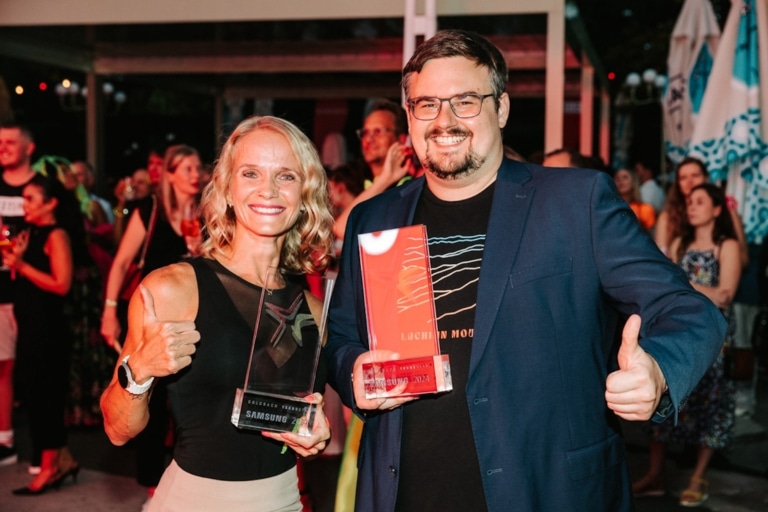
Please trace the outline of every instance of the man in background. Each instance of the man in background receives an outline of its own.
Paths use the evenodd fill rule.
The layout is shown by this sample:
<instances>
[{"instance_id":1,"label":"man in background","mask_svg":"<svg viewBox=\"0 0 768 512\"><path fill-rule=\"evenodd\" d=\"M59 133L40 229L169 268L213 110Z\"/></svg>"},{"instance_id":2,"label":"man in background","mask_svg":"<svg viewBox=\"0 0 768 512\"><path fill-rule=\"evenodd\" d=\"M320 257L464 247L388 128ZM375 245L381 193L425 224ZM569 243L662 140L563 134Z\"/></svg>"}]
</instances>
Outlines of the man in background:
<instances>
[{"instance_id":1,"label":"man in background","mask_svg":"<svg viewBox=\"0 0 768 512\"><path fill-rule=\"evenodd\" d=\"M95 194L94 189L95 181L96 177L94 168L91 164L85 161L74 161L71 165L72 172L77 180L85 189L92 200L97 202L103 211L108 224L113 224L115 219L113 207L109 201Z\"/></svg>"},{"instance_id":2,"label":"man in background","mask_svg":"<svg viewBox=\"0 0 768 512\"><path fill-rule=\"evenodd\" d=\"M1 228L0 239L7 239L12 233L17 232L25 225L24 218L22 191L26 184L37 174L31 167L31 157L35 149L31 132L25 127L15 124L0 125L0 166L3 170L0 179L0 204ZM15 286L11 273L8 269L0 269L0 466L16 463L18 458L14 443L14 433L12 425L13 393L13 371L16 349L17 329L13 308Z\"/></svg>"},{"instance_id":3,"label":"man in background","mask_svg":"<svg viewBox=\"0 0 768 512\"><path fill-rule=\"evenodd\" d=\"M646 161L639 160L634 164L634 169L640 181L640 188L641 202L653 205L657 218L663 208L665 197L665 193L663 189L658 183L655 178L655 172Z\"/></svg>"},{"instance_id":4,"label":"man in background","mask_svg":"<svg viewBox=\"0 0 768 512\"><path fill-rule=\"evenodd\" d=\"M336 217L333 230L337 239L343 239L346 224L349 214L354 206L398 184L416 174L417 168L412 149L406 145L407 137L407 123L405 113L401 106L387 99L380 99L374 103L364 120L363 127L356 132L360 140L362 155L368 169L364 186L365 190L361 193Z\"/></svg>"}]
</instances>

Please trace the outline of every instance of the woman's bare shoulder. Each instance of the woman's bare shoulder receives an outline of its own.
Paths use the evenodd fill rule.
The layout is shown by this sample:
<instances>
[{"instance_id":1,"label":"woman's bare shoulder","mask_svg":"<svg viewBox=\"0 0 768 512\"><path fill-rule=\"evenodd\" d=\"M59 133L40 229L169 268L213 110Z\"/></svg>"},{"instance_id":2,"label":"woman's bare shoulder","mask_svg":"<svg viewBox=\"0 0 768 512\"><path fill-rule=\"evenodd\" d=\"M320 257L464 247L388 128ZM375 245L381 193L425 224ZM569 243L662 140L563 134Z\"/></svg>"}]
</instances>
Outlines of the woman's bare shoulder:
<instances>
[{"instance_id":1,"label":"woman's bare shoulder","mask_svg":"<svg viewBox=\"0 0 768 512\"><path fill-rule=\"evenodd\" d=\"M182 262L162 267L153 271L144 278L142 285L148 289L153 297L158 318L179 319L183 317L188 317L190 313L196 312L198 301L198 290L194 268L188 263Z\"/></svg>"}]
</instances>

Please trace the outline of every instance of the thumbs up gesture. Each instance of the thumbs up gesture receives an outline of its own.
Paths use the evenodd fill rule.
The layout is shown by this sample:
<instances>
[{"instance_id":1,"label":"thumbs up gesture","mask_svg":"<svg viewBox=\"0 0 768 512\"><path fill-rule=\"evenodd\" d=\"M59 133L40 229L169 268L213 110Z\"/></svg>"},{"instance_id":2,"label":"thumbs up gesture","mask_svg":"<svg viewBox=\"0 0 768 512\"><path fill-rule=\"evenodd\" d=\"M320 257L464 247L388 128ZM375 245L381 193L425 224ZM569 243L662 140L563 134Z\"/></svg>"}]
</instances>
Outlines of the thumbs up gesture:
<instances>
[{"instance_id":1,"label":"thumbs up gesture","mask_svg":"<svg viewBox=\"0 0 768 512\"><path fill-rule=\"evenodd\" d=\"M159 320L155 311L154 297L148 288L141 284L139 288L143 302L143 319L141 333L141 342L136 352L131 355L131 368L134 373L134 378L138 383L150 377L161 377L176 373L192 363L192 355L196 350L196 344L200 339L200 334L195 328L194 322L190 320L176 321ZM129 331L131 326L130 312L129 317Z\"/></svg>"},{"instance_id":2,"label":"thumbs up gesture","mask_svg":"<svg viewBox=\"0 0 768 512\"><path fill-rule=\"evenodd\" d=\"M619 369L607 376L605 397L608 407L620 417L626 420L635 421L647 420L652 416L657 407L666 386L666 381L657 362L639 346L638 340L641 323L639 315L632 315L627 321L622 333L622 340L618 355Z\"/></svg>"}]
</instances>

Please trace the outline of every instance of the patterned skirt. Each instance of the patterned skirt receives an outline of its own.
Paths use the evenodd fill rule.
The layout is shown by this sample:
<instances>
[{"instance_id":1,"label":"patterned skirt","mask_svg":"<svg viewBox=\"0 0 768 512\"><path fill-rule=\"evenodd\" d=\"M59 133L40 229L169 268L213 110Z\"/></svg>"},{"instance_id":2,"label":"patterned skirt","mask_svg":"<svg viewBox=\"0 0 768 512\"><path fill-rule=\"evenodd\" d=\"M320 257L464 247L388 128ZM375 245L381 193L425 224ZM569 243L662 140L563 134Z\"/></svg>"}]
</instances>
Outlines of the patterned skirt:
<instances>
[{"instance_id":1,"label":"patterned skirt","mask_svg":"<svg viewBox=\"0 0 768 512\"><path fill-rule=\"evenodd\" d=\"M716 449L726 448L732 443L735 423L735 387L732 381L724 377L724 356L721 351L713 365L690 394L685 406L679 412L678 424L674 426L674 418L671 416L661 423L648 422L648 428L652 439L660 442L710 447Z\"/></svg>"}]
</instances>

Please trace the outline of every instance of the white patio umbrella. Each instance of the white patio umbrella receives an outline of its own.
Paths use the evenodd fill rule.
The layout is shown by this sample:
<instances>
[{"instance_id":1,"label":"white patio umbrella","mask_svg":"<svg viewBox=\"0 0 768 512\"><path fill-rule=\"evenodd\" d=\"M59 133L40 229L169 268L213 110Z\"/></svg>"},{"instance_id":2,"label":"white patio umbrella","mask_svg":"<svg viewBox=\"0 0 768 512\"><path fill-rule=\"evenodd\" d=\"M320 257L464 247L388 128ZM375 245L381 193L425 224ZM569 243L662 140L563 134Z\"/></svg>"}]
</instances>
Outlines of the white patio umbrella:
<instances>
[{"instance_id":1,"label":"white patio umbrella","mask_svg":"<svg viewBox=\"0 0 768 512\"><path fill-rule=\"evenodd\" d=\"M662 101L666 153L672 162L677 163L686 155L691 135L710 73L720 34L720 30L712 7L709 0L686 0L678 17L672 33L667 63L668 83Z\"/></svg>"},{"instance_id":2,"label":"white patio umbrella","mask_svg":"<svg viewBox=\"0 0 768 512\"><path fill-rule=\"evenodd\" d=\"M768 88L768 0L732 0L732 4L716 53L710 77L691 139L689 155L698 157L707 164L712 181L727 180L727 192L736 198L749 243L761 243L768 231L768 146L765 139L768 134L768 91L761 91L760 83Z\"/></svg>"}]
</instances>

